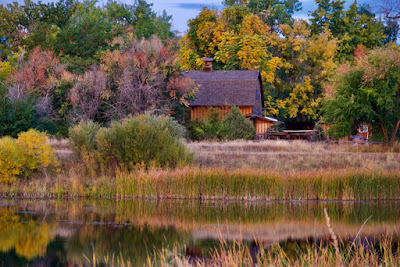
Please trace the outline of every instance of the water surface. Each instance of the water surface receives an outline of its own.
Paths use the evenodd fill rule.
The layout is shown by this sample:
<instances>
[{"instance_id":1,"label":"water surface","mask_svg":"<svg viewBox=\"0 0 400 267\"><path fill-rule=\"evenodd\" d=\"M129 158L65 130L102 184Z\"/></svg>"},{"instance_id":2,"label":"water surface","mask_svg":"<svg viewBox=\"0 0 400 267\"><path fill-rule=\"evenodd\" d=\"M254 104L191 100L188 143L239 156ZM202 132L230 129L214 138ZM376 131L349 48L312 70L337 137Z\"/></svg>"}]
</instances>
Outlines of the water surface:
<instances>
[{"instance_id":1,"label":"water surface","mask_svg":"<svg viewBox=\"0 0 400 267\"><path fill-rule=\"evenodd\" d=\"M344 240L352 240L360 230L360 238L378 239L385 235L392 235L396 241L400 227L400 202L295 202L250 203L234 202L191 202L177 201L159 202L155 201L77 200L20 201L0 200L0 266L24 265L39 266L64 266L80 263L87 263L86 258L92 259L94 254L98 260L113 255L121 255L139 265L143 265L148 255L163 249L172 250L176 247L183 248L184 254L194 254L205 258L213 248L219 244L218 238L222 237L228 241L242 240L251 247L255 239L267 248L278 243L286 245L294 242L330 240L323 209L327 208L335 232Z\"/></svg>"}]
</instances>

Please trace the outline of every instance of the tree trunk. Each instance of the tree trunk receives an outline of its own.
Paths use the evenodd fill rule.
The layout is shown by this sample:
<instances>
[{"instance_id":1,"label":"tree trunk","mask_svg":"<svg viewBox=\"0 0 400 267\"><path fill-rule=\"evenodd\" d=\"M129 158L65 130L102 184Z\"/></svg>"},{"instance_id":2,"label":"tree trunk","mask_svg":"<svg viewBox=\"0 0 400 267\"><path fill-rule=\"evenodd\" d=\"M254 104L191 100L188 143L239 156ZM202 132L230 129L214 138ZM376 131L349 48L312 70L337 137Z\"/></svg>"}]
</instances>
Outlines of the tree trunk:
<instances>
[{"instance_id":1,"label":"tree trunk","mask_svg":"<svg viewBox=\"0 0 400 267\"><path fill-rule=\"evenodd\" d=\"M388 134L387 129L383 126L382 122L378 123L380 124L381 130L385 138L385 141L388 142L389 142Z\"/></svg>"},{"instance_id":2,"label":"tree trunk","mask_svg":"<svg viewBox=\"0 0 400 267\"><path fill-rule=\"evenodd\" d=\"M394 141L395 141L396 135L400 125L400 121L399 119L396 123L394 130L391 135L391 136L389 144L393 145Z\"/></svg>"}]
</instances>

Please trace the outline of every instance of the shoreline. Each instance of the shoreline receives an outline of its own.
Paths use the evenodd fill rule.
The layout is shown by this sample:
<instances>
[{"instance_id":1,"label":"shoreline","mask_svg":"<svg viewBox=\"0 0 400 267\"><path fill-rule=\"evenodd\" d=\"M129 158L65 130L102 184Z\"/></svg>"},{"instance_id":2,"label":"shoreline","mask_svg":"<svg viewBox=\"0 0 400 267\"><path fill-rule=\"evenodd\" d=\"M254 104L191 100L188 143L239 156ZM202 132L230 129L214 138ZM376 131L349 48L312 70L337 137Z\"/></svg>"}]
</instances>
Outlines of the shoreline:
<instances>
[{"instance_id":1,"label":"shoreline","mask_svg":"<svg viewBox=\"0 0 400 267\"><path fill-rule=\"evenodd\" d=\"M11 199L71 199L78 198L127 200L131 199L152 200L156 201L161 200L209 201L230 202L266 202L289 201L295 203L311 201L332 201L336 202L353 201L400 201L400 175L399 171L359 170L352 169L342 170L308 171L292 173L286 173L253 169L247 169L233 170L217 168L202 168L191 166L182 169L137 171L129 173L117 173L116 177L110 176L87 177L73 173L44 178L40 177L30 180L18 180L10 184L4 184L0 190L0 197Z\"/></svg>"},{"instance_id":2,"label":"shoreline","mask_svg":"<svg viewBox=\"0 0 400 267\"><path fill-rule=\"evenodd\" d=\"M73 201L86 200L101 201L105 200L116 201L129 201L152 202L178 202L180 201L202 203L235 204L247 204L245 203L254 204L317 204L328 203L339 204L341 203L352 204L391 203L400 202L400 197L397 199L381 199L359 200L345 200L325 199L321 200L313 199L293 200L287 199L261 200L263 199L255 200L227 199L216 199L174 198L158 198L136 197L127 197L123 198L119 197L87 197L83 196L73 197L60 197L62 198L52 197L6 197L0 196L0 201L9 201L13 200L20 201L34 200L47 201Z\"/></svg>"}]
</instances>

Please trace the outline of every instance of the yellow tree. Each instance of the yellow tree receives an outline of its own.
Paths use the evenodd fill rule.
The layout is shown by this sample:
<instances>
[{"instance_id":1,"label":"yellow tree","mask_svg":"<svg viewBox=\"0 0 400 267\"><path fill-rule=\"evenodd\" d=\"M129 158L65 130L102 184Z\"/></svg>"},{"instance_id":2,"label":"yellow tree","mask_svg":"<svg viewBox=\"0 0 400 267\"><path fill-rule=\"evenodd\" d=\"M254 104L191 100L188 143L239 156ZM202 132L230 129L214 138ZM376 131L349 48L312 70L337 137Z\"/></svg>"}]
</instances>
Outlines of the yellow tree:
<instances>
[{"instance_id":1,"label":"yellow tree","mask_svg":"<svg viewBox=\"0 0 400 267\"><path fill-rule=\"evenodd\" d=\"M279 55L281 60L280 67L273 82L270 84L266 106L268 107L270 113L285 118L294 118L302 120L315 120L318 116L324 91L324 85L329 82L335 68L336 41L328 30L319 35L311 35L308 25L303 21L296 21L292 27L285 24L280 26L282 36L276 37L274 42L275 52Z\"/></svg>"},{"instance_id":2,"label":"yellow tree","mask_svg":"<svg viewBox=\"0 0 400 267\"><path fill-rule=\"evenodd\" d=\"M273 57L272 52L269 48L275 34L270 31L269 26L262 21L258 16L253 14L247 7L239 6L234 6L226 8L221 12L204 8L200 15L189 22L189 30L182 40L180 54L181 68L185 70L197 69L201 69L203 65L202 57L211 57L215 58L215 68L228 70L235 69L249 69L247 70L259 69L263 78L271 83L274 79L275 72L280 63L279 57Z\"/></svg>"},{"instance_id":3,"label":"yellow tree","mask_svg":"<svg viewBox=\"0 0 400 267\"><path fill-rule=\"evenodd\" d=\"M295 21L292 25L284 24L280 25L279 36L275 31L271 31L269 26L258 16L254 14L245 6L231 6L220 12L204 8L200 15L189 22L190 29L181 41L180 60L182 70L202 69L203 64L202 57L215 57L215 69L223 69L227 70L238 69L259 69L265 85L265 105L268 115L277 116L282 119L289 118L304 120L317 120L323 93L324 84L328 82L335 67L334 61L336 49L336 41L328 30L318 35L312 36L306 21Z\"/></svg>"}]
</instances>

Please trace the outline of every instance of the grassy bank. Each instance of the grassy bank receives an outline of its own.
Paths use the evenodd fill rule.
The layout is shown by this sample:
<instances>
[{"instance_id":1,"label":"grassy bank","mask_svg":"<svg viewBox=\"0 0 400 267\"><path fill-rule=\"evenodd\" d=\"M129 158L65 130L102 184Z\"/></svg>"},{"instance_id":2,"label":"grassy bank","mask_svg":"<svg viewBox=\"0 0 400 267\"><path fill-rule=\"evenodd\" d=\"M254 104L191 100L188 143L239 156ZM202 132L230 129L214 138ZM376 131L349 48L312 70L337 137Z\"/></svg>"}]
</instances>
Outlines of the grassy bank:
<instances>
[{"instance_id":1,"label":"grassy bank","mask_svg":"<svg viewBox=\"0 0 400 267\"><path fill-rule=\"evenodd\" d=\"M175 169L157 169L153 167L146 171L139 167L131 172L108 172L100 174L90 165L72 152L66 140L58 141L52 139L51 143L60 162L59 172L48 173L43 172L27 179L17 179L11 183L3 183L0 188L0 197L51 198L85 197L94 198L125 198L227 200L255 201L261 200L400 200L400 153L388 152L366 152L371 150L378 151L385 148L379 146L361 151L358 146L346 144L335 145L323 143L312 143L297 141L265 141L259 142L237 141L222 143L199 142L184 144L194 153L194 163L188 167ZM349 152L355 148L359 152Z\"/></svg>"},{"instance_id":2,"label":"grassy bank","mask_svg":"<svg viewBox=\"0 0 400 267\"><path fill-rule=\"evenodd\" d=\"M4 184L0 190L0 195L4 197L31 197L50 198L81 197L100 198L104 197L129 198L176 199L219 200L360 200L387 200L400 199L400 175L399 171L343 170L310 171L291 173L283 173L250 169L230 170L218 168L208 168L189 167L182 169L168 170L139 171L128 173L120 173L114 178L103 176L94 178L81 176L71 172L67 175L62 175L52 178L39 178L28 180L20 180L10 185Z\"/></svg>"}]
</instances>

